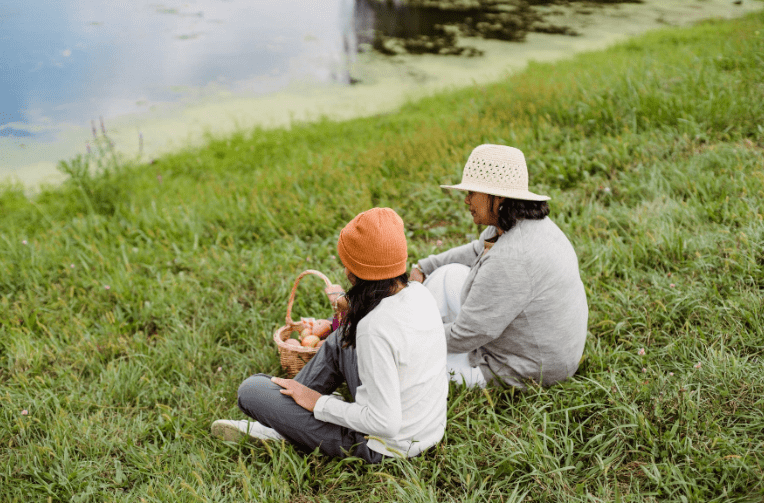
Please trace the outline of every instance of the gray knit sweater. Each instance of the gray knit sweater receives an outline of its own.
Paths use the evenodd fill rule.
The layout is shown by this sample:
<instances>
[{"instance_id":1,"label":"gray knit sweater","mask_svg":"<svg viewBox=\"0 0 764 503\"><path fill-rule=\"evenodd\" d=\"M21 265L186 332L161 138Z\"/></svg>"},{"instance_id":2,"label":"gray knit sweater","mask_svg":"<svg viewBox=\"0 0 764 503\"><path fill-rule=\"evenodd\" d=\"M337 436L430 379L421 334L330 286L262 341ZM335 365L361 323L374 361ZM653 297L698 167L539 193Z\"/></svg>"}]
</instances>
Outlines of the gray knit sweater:
<instances>
[{"instance_id":1,"label":"gray knit sweater","mask_svg":"<svg viewBox=\"0 0 764 503\"><path fill-rule=\"evenodd\" d=\"M496 236L496 227L489 226L477 240L419 261L421 267L427 275L439 267L451 263L460 263L471 267L461 294L461 310L455 322L444 325L449 353L469 353L470 365L479 367L487 381L499 378L510 385L524 389L524 381L529 379L547 386L568 378L576 372L583 352L587 331L588 310L585 290L580 277L576 253L563 232L548 217L541 220L522 220L509 231L500 236L490 249L486 249L485 240Z\"/></svg>"}]
</instances>

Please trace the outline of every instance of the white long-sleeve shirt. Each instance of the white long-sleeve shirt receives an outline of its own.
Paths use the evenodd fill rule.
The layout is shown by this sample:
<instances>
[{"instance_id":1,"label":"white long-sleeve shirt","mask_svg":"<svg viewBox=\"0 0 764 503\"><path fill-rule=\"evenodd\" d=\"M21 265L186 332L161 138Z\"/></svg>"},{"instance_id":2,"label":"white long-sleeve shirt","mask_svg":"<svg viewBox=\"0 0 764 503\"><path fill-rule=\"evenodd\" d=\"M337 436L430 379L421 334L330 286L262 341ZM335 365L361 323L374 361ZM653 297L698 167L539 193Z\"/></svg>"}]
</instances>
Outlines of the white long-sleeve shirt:
<instances>
[{"instance_id":1,"label":"white long-sleeve shirt","mask_svg":"<svg viewBox=\"0 0 764 503\"><path fill-rule=\"evenodd\" d=\"M356 344L358 368L361 384L357 389L354 403L348 403L329 395L321 396L314 408L314 417L369 435L368 448L387 456L414 456L438 442L444 434L446 420L448 385L446 366L446 341L442 321L434 299L428 290L419 283L411 282L400 292L383 300L379 305L360 321L357 327Z\"/></svg>"}]
</instances>

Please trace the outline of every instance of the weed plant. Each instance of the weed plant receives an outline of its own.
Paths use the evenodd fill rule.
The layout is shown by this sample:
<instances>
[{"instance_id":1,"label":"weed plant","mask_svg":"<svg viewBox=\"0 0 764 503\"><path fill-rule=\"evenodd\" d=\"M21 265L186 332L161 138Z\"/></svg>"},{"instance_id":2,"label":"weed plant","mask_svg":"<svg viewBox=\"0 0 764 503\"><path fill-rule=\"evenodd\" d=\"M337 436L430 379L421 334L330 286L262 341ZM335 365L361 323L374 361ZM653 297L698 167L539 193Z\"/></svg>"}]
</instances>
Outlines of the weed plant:
<instances>
[{"instance_id":1,"label":"weed plant","mask_svg":"<svg viewBox=\"0 0 764 503\"><path fill-rule=\"evenodd\" d=\"M20 187L5 187L0 194L0 496L6 502L384 501L689 502L764 501L764 71L764 14L652 33L606 50L554 64L536 64L502 82L446 93L405 106L399 113L342 122L321 121L285 129L246 131L139 165L108 158L95 174L87 169L94 157L62 163L70 180L28 199ZM303 269L319 269L338 282L342 276L335 249L338 230L355 214L373 206L393 206L407 223L412 261L478 236L458 193L442 193L438 184L457 182L469 152L480 143L510 144L526 152L533 190L551 195L552 217L570 237L577 252L590 307L588 343L577 376L553 388L526 391L450 389L447 433L436 449L417 459L387 461L377 466L303 455L280 443L222 443L208 434L213 419L242 417L235 404L238 383L254 372L282 373L271 334L284 322L287 294ZM330 315L319 281L299 285L295 316Z\"/></svg>"}]
</instances>

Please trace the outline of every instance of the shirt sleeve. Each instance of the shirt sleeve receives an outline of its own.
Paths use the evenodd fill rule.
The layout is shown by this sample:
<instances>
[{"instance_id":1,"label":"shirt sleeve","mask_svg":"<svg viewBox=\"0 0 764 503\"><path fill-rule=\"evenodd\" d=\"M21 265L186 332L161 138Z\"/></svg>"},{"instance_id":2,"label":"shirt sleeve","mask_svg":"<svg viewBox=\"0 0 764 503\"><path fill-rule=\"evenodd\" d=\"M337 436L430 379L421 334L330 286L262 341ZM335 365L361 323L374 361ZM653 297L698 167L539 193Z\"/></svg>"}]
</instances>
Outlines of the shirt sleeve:
<instances>
[{"instance_id":1,"label":"shirt sleeve","mask_svg":"<svg viewBox=\"0 0 764 503\"><path fill-rule=\"evenodd\" d=\"M448 350L451 353L466 353L485 345L500 336L506 328L529 304L531 297L531 281L527 270L523 265L522 261L490 256L490 251L481 264L474 281L455 321L444 326L446 334Z\"/></svg>"},{"instance_id":2,"label":"shirt sleeve","mask_svg":"<svg viewBox=\"0 0 764 503\"><path fill-rule=\"evenodd\" d=\"M496 230L494 226L489 226L483 231L478 239L471 242L448 250L436 255L431 255L423 259L418 262L424 273L428 275L441 266L453 263L459 263L471 267L479 256L483 253L484 247L484 240L496 234Z\"/></svg>"},{"instance_id":3,"label":"shirt sleeve","mask_svg":"<svg viewBox=\"0 0 764 503\"><path fill-rule=\"evenodd\" d=\"M368 400L366 404L350 403L330 397L321 397L314 407L314 417L320 420L347 427L358 432L391 439L400 431L402 420L402 408L400 400L400 384L394 350L387 339L373 332L357 337L357 349L359 376L362 383L356 393L357 397L363 388Z\"/></svg>"}]
</instances>

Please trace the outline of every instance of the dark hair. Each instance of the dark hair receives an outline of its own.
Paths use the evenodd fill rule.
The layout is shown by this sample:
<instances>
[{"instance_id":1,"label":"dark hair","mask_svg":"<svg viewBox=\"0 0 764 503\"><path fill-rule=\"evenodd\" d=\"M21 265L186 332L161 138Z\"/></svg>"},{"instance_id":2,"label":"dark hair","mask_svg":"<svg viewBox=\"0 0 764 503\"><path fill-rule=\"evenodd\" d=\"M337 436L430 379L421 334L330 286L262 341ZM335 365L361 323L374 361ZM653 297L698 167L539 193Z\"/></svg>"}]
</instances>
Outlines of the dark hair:
<instances>
[{"instance_id":1,"label":"dark hair","mask_svg":"<svg viewBox=\"0 0 764 503\"><path fill-rule=\"evenodd\" d=\"M505 233L515 226L518 221L523 219L532 220L540 220L545 218L549 213L549 207L546 201L533 201L504 198L499 207L499 226ZM491 208L493 206L496 196L491 195Z\"/></svg>"},{"instance_id":2,"label":"dark hair","mask_svg":"<svg viewBox=\"0 0 764 503\"><path fill-rule=\"evenodd\" d=\"M394 278L379 280L364 280L356 277L356 283L347 291L348 309L344 314L341 323L342 329L341 333L344 347L355 347L357 327L358 323L378 305L385 298L392 295L399 283L408 284L408 275L405 271L402 275Z\"/></svg>"}]
</instances>

